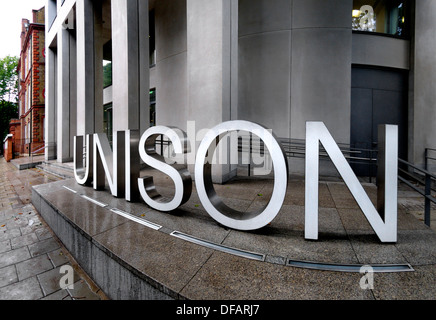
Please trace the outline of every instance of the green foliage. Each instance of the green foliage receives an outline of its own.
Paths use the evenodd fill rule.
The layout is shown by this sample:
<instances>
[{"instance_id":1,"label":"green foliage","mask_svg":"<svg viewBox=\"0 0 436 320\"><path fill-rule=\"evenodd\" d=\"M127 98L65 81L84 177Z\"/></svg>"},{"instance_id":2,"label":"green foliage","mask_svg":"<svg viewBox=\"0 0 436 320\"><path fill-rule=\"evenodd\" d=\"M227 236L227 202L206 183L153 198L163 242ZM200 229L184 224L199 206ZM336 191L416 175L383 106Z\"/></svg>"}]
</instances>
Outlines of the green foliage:
<instances>
[{"instance_id":1,"label":"green foliage","mask_svg":"<svg viewBox=\"0 0 436 320\"><path fill-rule=\"evenodd\" d=\"M18 75L17 73L18 57L8 56L0 60L0 138L2 143L5 137L9 132L9 123L12 118L18 118L18 107L17 103L18 89Z\"/></svg>"},{"instance_id":2,"label":"green foliage","mask_svg":"<svg viewBox=\"0 0 436 320\"><path fill-rule=\"evenodd\" d=\"M7 57L0 59L0 100L5 101L16 102L18 93L18 75L17 73L18 57L5 56Z\"/></svg>"},{"instance_id":3,"label":"green foliage","mask_svg":"<svg viewBox=\"0 0 436 320\"><path fill-rule=\"evenodd\" d=\"M18 107L16 103L14 103L7 101L0 100L0 135L1 141L2 143L4 139L9 132L9 124L10 120L14 118L18 118Z\"/></svg>"},{"instance_id":4,"label":"green foliage","mask_svg":"<svg viewBox=\"0 0 436 320\"><path fill-rule=\"evenodd\" d=\"M103 68L103 86L106 87L112 85L112 63L107 63Z\"/></svg>"}]
</instances>

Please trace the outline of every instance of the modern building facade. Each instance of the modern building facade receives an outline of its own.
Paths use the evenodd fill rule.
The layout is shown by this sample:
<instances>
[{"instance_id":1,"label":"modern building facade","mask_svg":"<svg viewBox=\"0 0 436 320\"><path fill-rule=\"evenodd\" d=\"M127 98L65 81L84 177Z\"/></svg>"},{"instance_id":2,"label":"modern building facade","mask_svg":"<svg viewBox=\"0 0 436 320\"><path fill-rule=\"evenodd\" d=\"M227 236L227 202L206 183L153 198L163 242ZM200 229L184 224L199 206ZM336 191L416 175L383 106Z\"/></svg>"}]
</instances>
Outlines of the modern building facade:
<instances>
[{"instance_id":1,"label":"modern building facade","mask_svg":"<svg viewBox=\"0 0 436 320\"><path fill-rule=\"evenodd\" d=\"M21 52L18 65L19 85L18 101L19 105L19 118L20 122L19 126L14 122L15 132L15 153L21 154L40 153L44 153L44 147L45 143L44 138L45 100L45 7L38 10L33 10L33 19L31 23L28 19L22 19L21 48Z\"/></svg>"},{"instance_id":2,"label":"modern building facade","mask_svg":"<svg viewBox=\"0 0 436 320\"><path fill-rule=\"evenodd\" d=\"M46 8L46 116L45 120L46 158L66 162L73 160L73 136L104 132L109 136L119 130L135 129L143 132L153 124L175 126L188 131L188 122L195 123L196 133L228 120L247 120L259 123L271 129L279 137L291 139L305 139L305 121L323 121L337 142L363 148L373 148L377 139L377 125L382 124L395 124L399 126L400 157L423 167L425 148L435 148L436 122L436 43L430 39L436 31L436 2L432 0L381 0L144 0L48 0ZM290 172L303 172L304 161L291 161ZM228 170L220 175L227 178Z\"/></svg>"}]
</instances>

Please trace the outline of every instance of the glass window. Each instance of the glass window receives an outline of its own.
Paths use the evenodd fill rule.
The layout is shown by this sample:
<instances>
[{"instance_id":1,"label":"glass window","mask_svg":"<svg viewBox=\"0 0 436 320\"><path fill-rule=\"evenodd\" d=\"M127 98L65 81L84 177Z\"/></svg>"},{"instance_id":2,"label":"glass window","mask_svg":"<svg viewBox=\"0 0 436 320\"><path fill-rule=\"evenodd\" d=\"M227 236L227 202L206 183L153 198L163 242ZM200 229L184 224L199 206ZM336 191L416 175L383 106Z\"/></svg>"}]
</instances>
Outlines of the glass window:
<instances>
[{"instance_id":1,"label":"glass window","mask_svg":"<svg viewBox=\"0 0 436 320\"><path fill-rule=\"evenodd\" d=\"M32 107L32 96L31 87L29 83L27 91L27 96L28 98L26 111L31 109Z\"/></svg>"},{"instance_id":2,"label":"glass window","mask_svg":"<svg viewBox=\"0 0 436 320\"><path fill-rule=\"evenodd\" d=\"M105 88L112 85L112 62L107 60L103 60L103 87Z\"/></svg>"},{"instance_id":3,"label":"glass window","mask_svg":"<svg viewBox=\"0 0 436 320\"><path fill-rule=\"evenodd\" d=\"M407 37L409 33L409 25L410 21L409 14L409 1L405 0L353 0L352 23L352 29L356 31L374 32L378 33L387 34L400 37Z\"/></svg>"},{"instance_id":4,"label":"glass window","mask_svg":"<svg viewBox=\"0 0 436 320\"><path fill-rule=\"evenodd\" d=\"M155 34L155 13L153 9L149 14L149 47L150 51L149 54L149 61L150 67L151 67L155 66L156 62L156 52L155 41L156 43Z\"/></svg>"},{"instance_id":5,"label":"glass window","mask_svg":"<svg viewBox=\"0 0 436 320\"><path fill-rule=\"evenodd\" d=\"M150 95L150 127L152 127L156 125L156 89L154 88L155 89L151 89L149 93Z\"/></svg>"},{"instance_id":6,"label":"glass window","mask_svg":"<svg viewBox=\"0 0 436 320\"><path fill-rule=\"evenodd\" d=\"M112 147L113 135L113 112L112 103L111 103L104 106L104 119L103 126L104 132L107 136L110 144Z\"/></svg>"}]
</instances>

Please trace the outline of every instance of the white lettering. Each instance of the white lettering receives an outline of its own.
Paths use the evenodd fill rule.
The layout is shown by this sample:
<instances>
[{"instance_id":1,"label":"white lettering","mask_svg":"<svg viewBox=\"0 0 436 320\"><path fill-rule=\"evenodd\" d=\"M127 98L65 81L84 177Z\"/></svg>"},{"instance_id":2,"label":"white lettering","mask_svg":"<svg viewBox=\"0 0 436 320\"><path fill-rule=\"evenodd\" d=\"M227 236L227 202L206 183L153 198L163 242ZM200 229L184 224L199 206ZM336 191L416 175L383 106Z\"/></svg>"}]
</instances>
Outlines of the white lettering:
<instances>
[{"instance_id":1,"label":"white lettering","mask_svg":"<svg viewBox=\"0 0 436 320\"><path fill-rule=\"evenodd\" d=\"M220 310L221 315L246 315L250 317L257 314L259 307L259 305L221 305Z\"/></svg>"},{"instance_id":2,"label":"white lettering","mask_svg":"<svg viewBox=\"0 0 436 320\"><path fill-rule=\"evenodd\" d=\"M140 141L140 149L139 151L141 159L148 165L169 176L173 181L175 185L175 194L173 199L167 199L161 196L157 191L153 181L153 177L142 177L138 179L138 184L140 193L144 201L151 207L157 210L167 212L177 209L181 205L187 202L191 196L192 188L192 179L188 170L184 168L179 170L164 162L164 157L156 152L156 139L163 135L169 138L173 146L175 154L184 154L188 152L189 148L189 144L185 133L179 129L158 126L149 129L144 133Z\"/></svg>"},{"instance_id":3,"label":"white lettering","mask_svg":"<svg viewBox=\"0 0 436 320\"><path fill-rule=\"evenodd\" d=\"M211 307L190 307L185 304L181 307L177 307L176 312L177 315L201 315L206 318L208 316L211 309Z\"/></svg>"},{"instance_id":4,"label":"white lettering","mask_svg":"<svg viewBox=\"0 0 436 320\"><path fill-rule=\"evenodd\" d=\"M74 271L72 267L68 265L63 265L60 269L60 273L65 275L61 277L60 282L59 280L59 285L61 289L69 289L73 290L74 288Z\"/></svg>"},{"instance_id":5,"label":"white lettering","mask_svg":"<svg viewBox=\"0 0 436 320\"><path fill-rule=\"evenodd\" d=\"M396 242L397 238L397 176L398 142L398 131L396 126L386 126L384 147L385 161L385 192L384 221L366 193L328 130L322 122L308 122L306 126L306 169L305 204L305 235L306 239L318 240L318 191L319 169L319 143L321 142L336 168L374 230L382 242Z\"/></svg>"},{"instance_id":6,"label":"white lettering","mask_svg":"<svg viewBox=\"0 0 436 320\"><path fill-rule=\"evenodd\" d=\"M360 268L360 273L364 274L360 280L360 288L363 290L374 289L374 271L372 267L368 265L365 265Z\"/></svg>"},{"instance_id":7,"label":"white lettering","mask_svg":"<svg viewBox=\"0 0 436 320\"><path fill-rule=\"evenodd\" d=\"M200 200L208 213L219 223L238 230L253 230L261 228L271 222L278 213L283 203L286 193L288 174L287 162L281 145L270 131L259 125L246 121L231 121L220 124L206 133L198 149L195 161L195 173L197 189ZM116 132L113 153L104 134L86 135L86 156L83 157L83 137L74 137L74 172L77 183L84 185L93 183L95 189L104 187L106 176L112 195L120 197L125 190L126 201L132 201L138 199L140 195L147 205L157 210L166 212L174 210L190 199L192 188L192 179L187 168L177 169L156 152L156 139L160 136L166 136L172 145L172 150L179 159L184 159L190 148L190 143L185 132L176 128L157 126L147 130L140 139L137 131ZM331 135L322 122L307 122L306 142L305 239L318 239L318 194L319 172L319 143L323 146L372 227L382 242L397 242L397 206L398 130L397 126L383 126L378 136L382 138L379 166L378 182L380 180L382 200L377 211ZM211 177L211 171L215 150L220 140L228 134L233 134L237 131L244 131L255 135L263 141L271 160L270 165L274 171L274 188L270 201L262 210L244 214L226 206L215 193ZM175 194L173 199L166 199L157 192L153 182L153 177L139 177L139 157L148 165L169 176L175 184ZM230 147L235 149L235 143L230 142ZM237 157L231 155L230 157L233 162ZM236 134L230 140L237 141ZM229 147L224 143L224 149Z\"/></svg>"}]
</instances>

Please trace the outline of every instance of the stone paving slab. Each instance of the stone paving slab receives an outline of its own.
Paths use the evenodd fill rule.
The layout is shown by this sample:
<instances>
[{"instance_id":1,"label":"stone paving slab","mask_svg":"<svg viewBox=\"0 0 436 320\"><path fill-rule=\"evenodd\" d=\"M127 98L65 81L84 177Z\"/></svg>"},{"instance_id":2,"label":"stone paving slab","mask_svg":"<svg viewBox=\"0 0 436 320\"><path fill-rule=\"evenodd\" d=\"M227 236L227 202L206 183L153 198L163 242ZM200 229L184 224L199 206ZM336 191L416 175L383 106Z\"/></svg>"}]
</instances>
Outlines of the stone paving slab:
<instances>
[{"instance_id":1,"label":"stone paving slab","mask_svg":"<svg viewBox=\"0 0 436 320\"><path fill-rule=\"evenodd\" d=\"M278 265L247 260L216 252L208 261L184 289L182 294L189 298L201 296L206 300L318 300L351 300L355 299L364 300L370 300L374 299L371 291L362 290L359 285L361 274L349 273L338 274L334 272L317 271L295 268L289 268Z\"/></svg>"},{"instance_id":2,"label":"stone paving slab","mask_svg":"<svg viewBox=\"0 0 436 320\"><path fill-rule=\"evenodd\" d=\"M0 300L36 300L40 299L63 300L79 299L73 293L67 290L61 290L59 283L62 276L59 269L63 265L72 266L75 271L74 278L80 288L80 300L108 299L93 283L89 284L89 278L83 272L49 228L31 203L32 187L36 185L47 184L61 179L45 173L40 170L30 169L21 171L13 164L5 162L4 158L0 158ZM17 160L23 166L28 159Z\"/></svg>"},{"instance_id":3,"label":"stone paving slab","mask_svg":"<svg viewBox=\"0 0 436 320\"><path fill-rule=\"evenodd\" d=\"M231 230L216 223L204 210L194 188L191 200L173 213L159 213L140 203L128 203L122 199L116 199L107 191L96 191L91 188L80 186L72 179L34 188L34 200L40 203L41 211L52 210L51 217L65 217L69 222L62 223L61 233L75 234L71 248L77 247L77 234L87 235L86 245L81 248L92 252L85 257L84 262L89 268L90 274L112 299L160 299L167 298L200 300L257 299L287 300L312 299L355 299L362 300L406 298L411 299L436 298L436 278L432 277L436 268L436 240L435 233L400 205L398 217L398 242L394 244L381 244L353 199L340 182L330 181L320 182L324 204L320 209L320 241L308 241L304 239L304 208L300 203L304 182L292 180L284 205L275 220L269 225L260 230L249 232ZM286 266L288 260L298 260L340 264L398 264L411 265L414 271L393 273L375 273L377 289L362 290L359 285L362 274L358 273L323 271ZM268 180L251 182L245 178L235 180L228 184L215 186L217 190L229 205L236 206L241 210L251 210L262 207L268 201L270 186ZM172 231L179 231L213 243L265 255L265 261L256 261L200 246L171 236ZM96 212L105 217L103 224L112 227L97 229L91 224L73 222L81 220L70 212L74 206L64 204L83 201L82 194L105 204L104 208L91 204L79 213L86 219L97 217ZM133 222L114 221L113 207L162 226L158 232ZM374 185L364 184L371 199L375 204L376 189ZM419 283L419 290L406 294L411 281ZM171 192L164 179L158 180L162 191ZM138 288L131 295L125 286Z\"/></svg>"},{"instance_id":4,"label":"stone paving slab","mask_svg":"<svg viewBox=\"0 0 436 320\"><path fill-rule=\"evenodd\" d=\"M34 277L28 278L22 281L16 282L5 287L0 288L0 300L35 300L45 297L41 290L40 285L35 275Z\"/></svg>"},{"instance_id":5,"label":"stone paving slab","mask_svg":"<svg viewBox=\"0 0 436 320\"><path fill-rule=\"evenodd\" d=\"M131 203L112 197L108 191L97 191L76 184L74 180L53 179L39 170L29 170L14 172L9 169L2 177L7 179L0 187L5 189L5 197L0 200L0 225L5 225L0 237L0 271L4 271L4 276L0 278L0 300L7 291L5 299L86 300L101 299L94 293L99 290L93 282L86 282L75 272L75 289L55 290L60 278L59 267L71 261L68 257L72 252L93 279L113 299L161 299L230 300L311 300L436 299L436 263L434 231L424 225L418 216L423 204L416 195L400 188L399 195L399 239L397 244L380 244L351 195L340 181L327 180L320 183L320 240L316 242L304 240L304 181L298 178L289 180L287 197L280 213L270 225L257 232L241 232L222 227L213 220L202 207L194 188L190 201L174 212L165 214L153 210L141 203ZM288 259L337 263L367 263L372 264L411 263L414 272L376 273L374 290L363 290L358 286L363 274L312 270L286 266ZM268 200L272 190L270 181L241 178L224 185L216 185L217 193L231 206L246 211L262 207ZM256 261L225 253L178 239L170 235L174 229L219 244L265 254L265 261ZM46 222L37 220L35 216L17 215L16 210L31 202L39 212L52 211L47 223L55 223L55 231L64 230L67 241L71 247L70 252L57 245L49 228L35 227ZM116 208L164 226L160 231L151 230L114 214L110 208ZM156 177L160 190L171 195L172 190L165 177ZM78 194L83 194L107 204L106 209L85 201ZM376 194L374 185L363 184L374 204ZM35 265L35 276L24 267ZM71 193L64 186L77 191L78 195ZM2 256L5 252L6 262L1 266ZM24 289L29 291L19 296L18 291ZM32 226L26 225L31 219L36 220ZM13 251L18 251L17 256L9 253ZM25 244L21 248L18 238ZM16 267L20 269L21 281ZM0 161L0 173L3 165Z\"/></svg>"}]
</instances>

